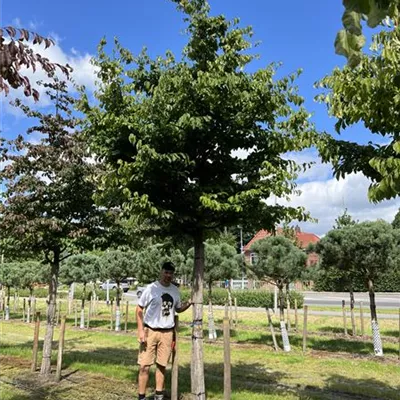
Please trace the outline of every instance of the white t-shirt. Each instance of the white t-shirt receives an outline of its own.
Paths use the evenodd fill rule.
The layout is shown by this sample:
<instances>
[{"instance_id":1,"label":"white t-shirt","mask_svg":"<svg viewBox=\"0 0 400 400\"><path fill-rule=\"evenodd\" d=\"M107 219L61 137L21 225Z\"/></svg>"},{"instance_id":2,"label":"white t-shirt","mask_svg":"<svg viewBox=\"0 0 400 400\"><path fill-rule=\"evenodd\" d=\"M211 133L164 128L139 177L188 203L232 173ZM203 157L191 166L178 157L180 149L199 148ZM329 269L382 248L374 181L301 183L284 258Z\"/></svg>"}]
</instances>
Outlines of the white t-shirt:
<instances>
[{"instance_id":1,"label":"white t-shirt","mask_svg":"<svg viewBox=\"0 0 400 400\"><path fill-rule=\"evenodd\" d=\"M144 320L144 324L155 329L169 329L174 327L175 310L180 308L181 306L180 294L178 289L175 285L171 284L167 287L162 285L158 280L146 287L139 300L138 305L146 309Z\"/></svg>"}]
</instances>

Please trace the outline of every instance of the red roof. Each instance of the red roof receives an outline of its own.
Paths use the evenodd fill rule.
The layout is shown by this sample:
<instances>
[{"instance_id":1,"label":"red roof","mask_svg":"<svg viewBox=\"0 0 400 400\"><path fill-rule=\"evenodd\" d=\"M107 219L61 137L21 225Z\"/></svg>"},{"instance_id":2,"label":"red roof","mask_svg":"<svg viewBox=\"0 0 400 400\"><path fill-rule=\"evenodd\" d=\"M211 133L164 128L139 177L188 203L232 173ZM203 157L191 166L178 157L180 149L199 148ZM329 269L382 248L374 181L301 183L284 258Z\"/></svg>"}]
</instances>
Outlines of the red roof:
<instances>
[{"instance_id":1,"label":"red roof","mask_svg":"<svg viewBox=\"0 0 400 400\"><path fill-rule=\"evenodd\" d=\"M311 243L316 243L321 239L313 233L301 232L300 230L296 230L296 236L299 244L302 249L306 248ZM265 230L260 230L244 247L244 252L249 251L253 243L259 240L263 239L268 236L272 236L270 232ZM281 235L284 229L281 228L277 228L276 234Z\"/></svg>"}]
</instances>

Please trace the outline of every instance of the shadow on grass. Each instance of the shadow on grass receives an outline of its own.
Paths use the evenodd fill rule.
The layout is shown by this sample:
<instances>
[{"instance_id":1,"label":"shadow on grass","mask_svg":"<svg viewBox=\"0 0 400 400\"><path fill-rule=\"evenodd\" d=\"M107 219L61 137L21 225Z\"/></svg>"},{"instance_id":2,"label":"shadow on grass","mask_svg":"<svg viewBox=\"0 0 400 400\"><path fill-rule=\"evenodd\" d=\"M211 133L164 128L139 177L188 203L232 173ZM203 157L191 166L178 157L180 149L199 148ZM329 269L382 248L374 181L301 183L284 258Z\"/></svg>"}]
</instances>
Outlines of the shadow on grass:
<instances>
[{"instance_id":1,"label":"shadow on grass","mask_svg":"<svg viewBox=\"0 0 400 400\"><path fill-rule=\"evenodd\" d=\"M395 330L386 330L381 334L384 336L389 336L397 338L400 337L400 332Z\"/></svg>"},{"instance_id":2,"label":"shadow on grass","mask_svg":"<svg viewBox=\"0 0 400 400\"><path fill-rule=\"evenodd\" d=\"M307 339L307 349L332 352L343 352L353 354L369 355L373 354L373 348L372 341L367 341L357 340L357 338L352 339L342 338L333 338L322 336L309 336ZM235 340L239 343L271 345L273 344L271 335L266 333L261 333L258 337L240 339ZM303 338L299 335L290 335L290 344L295 347L302 348L303 344ZM393 347L385 347L385 343L383 340L384 354L390 355L388 354L397 355L399 351ZM281 336L279 330L275 330L276 337L279 345L282 348ZM236 331L230 336L233 338L237 337Z\"/></svg>"},{"instance_id":3,"label":"shadow on grass","mask_svg":"<svg viewBox=\"0 0 400 400\"><path fill-rule=\"evenodd\" d=\"M286 373L269 369L266 365L259 363L248 363L240 362L231 366L231 386L232 394L245 391L255 394L272 395L276 398L284 399L290 396L305 400L338 399L345 400L380 399L397 400L400 386L390 385L375 379L353 379L338 375L331 375L326 378L322 387L314 386L312 382L299 385L284 384L290 376ZM222 363L209 363L205 362L205 380L207 393L217 398L223 398L224 376ZM190 393L190 364L185 364L180 367L180 393Z\"/></svg>"},{"instance_id":4,"label":"shadow on grass","mask_svg":"<svg viewBox=\"0 0 400 400\"><path fill-rule=\"evenodd\" d=\"M119 366L123 365L132 367L137 365L138 353L138 349L124 349L113 347L106 347L88 351L66 350L63 357L63 368L69 368L72 364L77 363L95 365Z\"/></svg>"}]
</instances>

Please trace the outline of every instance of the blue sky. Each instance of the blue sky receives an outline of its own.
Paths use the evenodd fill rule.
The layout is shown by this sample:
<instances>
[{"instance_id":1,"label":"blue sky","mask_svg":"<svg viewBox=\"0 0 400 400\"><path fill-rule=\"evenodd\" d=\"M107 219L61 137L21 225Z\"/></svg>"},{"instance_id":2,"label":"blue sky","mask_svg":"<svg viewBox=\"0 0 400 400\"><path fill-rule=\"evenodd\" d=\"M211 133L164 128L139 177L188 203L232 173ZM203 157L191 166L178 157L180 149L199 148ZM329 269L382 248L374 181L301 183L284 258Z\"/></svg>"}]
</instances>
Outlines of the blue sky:
<instances>
[{"instance_id":1,"label":"blue sky","mask_svg":"<svg viewBox=\"0 0 400 400\"><path fill-rule=\"evenodd\" d=\"M66 60L74 65L78 82L87 84L89 89L93 89L93 78L89 60L96 52L97 45L103 36L111 41L114 36L118 37L123 45L136 54L145 45L152 56L162 54L168 49L179 55L186 40L183 30L185 25L174 3L169 0L115 0L111 2L90 0L61 2L42 0L31 2L25 0L1 1L0 25L20 25L34 30L43 35L51 35L59 41L49 56L61 61ZM273 61L284 63L280 73L287 74L301 68L305 71L297 82L301 93L306 99L306 108L314 114L312 118L318 129L333 133L334 120L328 117L325 106L315 103L313 99L317 92L313 87L314 82L326 75L336 66L343 66L345 59L335 54L333 45L336 33L341 27L342 1L309 0L305 1L291 0L276 2L261 0L234 1L222 0L210 0L212 14L225 14L228 18L239 17L242 25L252 25L254 32L254 41L262 41L257 50L261 57L252 64L252 69L261 68ZM345 206L360 220L380 218L391 219L400 204L397 200L374 206L366 201L367 181L362 177L353 176L341 182L332 180L330 166L319 164L315 152L310 152L297 156L301 160L313 160L317 162L316 167L300 179L300 189L308 191L293 203L306 206L319 220L318 225L303 224L304 229L321 235L331 227L335 218ZM20 115L14 116L3 98L1 121L4 135L12 136L27 125ZM361 125L344 132L342 138L366 143L372 137Z\"/></svg>"}]
</instances>

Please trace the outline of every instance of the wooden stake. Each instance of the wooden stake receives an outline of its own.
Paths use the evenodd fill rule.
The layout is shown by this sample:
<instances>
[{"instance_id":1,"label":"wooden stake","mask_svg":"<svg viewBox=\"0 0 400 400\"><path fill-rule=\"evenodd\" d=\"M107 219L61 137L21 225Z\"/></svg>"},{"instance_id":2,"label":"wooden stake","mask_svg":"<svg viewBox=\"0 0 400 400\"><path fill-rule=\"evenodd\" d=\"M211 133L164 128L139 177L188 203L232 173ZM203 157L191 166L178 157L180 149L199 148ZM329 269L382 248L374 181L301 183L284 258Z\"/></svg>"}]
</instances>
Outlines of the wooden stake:
<instances>
[{"instance_id":1,"label":"wooden stake","mask_svg":"<svg viewBox=\"0 0 400 400\"><path fill-rule=\"evenodd\" d=\"M56 325L59 325L60 319L61 305L61 301L58 302L58 307L56 311L57 311L56 314Z\"/></svg>"},{"instance_id":2,"label":"wooden stake","mask_svg":"<svg viewBox=\"0 0 400 400\"><path fill-rule=\"evenodd\" d=\"M90 325L91 309L91 305L89 304L87 319L87 329L89 329Z\"/></svg>"},{"instance_id":3,"label":"wooden stake","mask_svg":"<svg viewBox=\"0 0 400 400\"><path fill-rule=\"evenodd\" d=\"M295 318L295 331L298 332L298 309L297 300L295 297L294 302Z\"/></svg>"},{"instance_id":4,"label":"wooden stake","mask_svg":"<svg viewBox=\"0 0 400 400\"><path fill-rule=\"evenodd\" d=\"M235 316L235 328L237 327L238 319L237 301L237 299L235 296L234 300Z\"/></svg>"},{"instance_id":5,"label":"wooden stake","mask_svg":"<svg viewBox=\"0 0 400 400\"><path fill-rule=\"evenodd\" d=\"M113 328L113 300L111 300L110 315L110 329L112 332Z\"/></svg>"},{"instance_id":6,"label":"wooden stake","mask_svg":"<svg viewBox=\"0 0 400 400\"><path fill-rule=\"evenodd\" d=\"M77 328L77 322L78 318L77 311L77 306L75 301L73 307L74 308L75 322L75 328Z\"/></svg>"},{"instance_id":7,"label":"wooden stake","mask_svg":"<svg viewBox=\"0 0 400 400\"><path fill-rule=\"evenodd\" d=\"M344 333L347 337L348 332L347 331L347 322L346 313L345 304L345 300L342 300L342 305L343 321L344 329Z\"/></svg>"},{"instance_id":8,"label":"wooden stake","mask_svg":"<svg viewBox=\"0 0 400 400\"><path fill-rule=\"evenodd\" d=\"M289 333L291 329L290 312L290 301L288 296L287 299L287 330Z\"/></svg>"},{"instance_id":9,"label":"wooden stake","mask_svg":"<svg viewBox=\"0 0 400 400\"><path fill-rule=\"evenodd\" d=\"M171 379L171 400L178 400L178 390L179 392L178 385L179 366L178 353L178 339L179 321L179 317L175 315L174 341L174 346L172 352L172 356Z\"/></svg>"},{"instance_id":10,"label":"wooden stake","mask_svg":"<svg viewBox=\"0 0 400 400\"><path fill-rule=\"evenodd\" d=\"M33 303L32 316L36 314L36 297L33 297Z\"/></svg>"},{"instance_id":11,"label":"wooden stake","mask_svg":"<svg viewBox=\"0 0 400 400\"><path fill-rule=\"evenodd\" d=\"M268 318L269 328L270 326L271 335L272 337L275 350L276 351L280 350L279 349L276 338L272 321L271 315L269 309L270 308L266 308Z\"/></svg>"},{"instance_id":12,"label":"wooden stake","mask_svg":"<svg viewBox=\"0 0 400 400\"><path fill-rule=\"evenodd\" d=\"M128 326L129 310L129 303L127 300L126 302L125 319L125 332L129 331L128 330Z\"/></svg>"},{"instance_id":13,"label":"wooden stake","mask_svg":"<svg viewBox=\"0 0 400 400\"><path fill-rule=\"evenodd\" d=\"M225 317L223 321L224 343L224 400L231 400L231 372L230 349L230 323L229 318Z\"/></svg>"},{"instance_id":14,"label":"wooden stake","mask_svg":"<svg viewBox=\"0 0 400 400\"><path fill-rule=\"evenodd\" d=\"M56 380L58 383L61 379L62 360L63 356L64 345L65 329L66 321L66 317L67 316L63 315L61 320L61 324L59 336L59 343L58 352L57 363L56 376Z\"/></svg>"},{"instance_id":15,"label":"wooden stake","mask_svg":"<svg viewBox=\"0 0 400 400\"><path fill-rule=\"evenodd\" d=\"M303 355L306 351L307 339L307 322L308 306L306 305L304 305L304 309L303 310L304 314L303 317L304 317L303 324Z\"/></svg>"},{"instance_id":16,"label":"wooden stake","mask_svg":"<svg viewBox=\"0 0 400 400\"><path fill-rule=\"evenodd\" d=\"M40 320L40 312L37 312L36 315L35 328L34 332L33 349L33 355L31 368L31 372L35 372L36 370L37 363L38 347L39 340Z\"/></svg>"},{"instance_id":17,"label":"wooden stake","mask_svg":"<svg viewBox=\"0 0 400 400\"><path fill-rule=\"evenodd\" d=\"M363 306L363 302L360 302L360 318L361 332L361 336L364 336L364 319Z\"/></svg>"}]
</instances>

